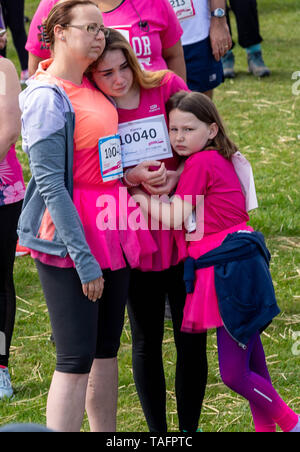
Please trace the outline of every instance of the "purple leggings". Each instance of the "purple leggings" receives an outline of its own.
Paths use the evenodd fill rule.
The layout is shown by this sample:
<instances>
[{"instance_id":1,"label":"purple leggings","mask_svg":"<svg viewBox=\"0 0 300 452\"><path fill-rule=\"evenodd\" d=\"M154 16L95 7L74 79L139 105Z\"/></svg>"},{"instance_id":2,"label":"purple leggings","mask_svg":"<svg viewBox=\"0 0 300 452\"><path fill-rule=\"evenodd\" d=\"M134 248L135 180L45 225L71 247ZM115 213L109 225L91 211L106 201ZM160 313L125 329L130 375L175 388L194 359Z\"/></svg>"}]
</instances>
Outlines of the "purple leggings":
<instances>
[{"instance_id":1,"label":"purple leggings","mask_svg":"<svg viewBox=\"0 0 300 452\"><path fill-rule=\"evenodd\" d=\"M234 341L223 327L217 329L217 334L220 374L225 385L248 400L252 413L256 432L276 432L276 423L285 432L292 430L296 425L298 421L298 415L291 410L279 396L272 385L270 376L268 371L264 352L259 333L256 333L249 342L246 350L244 350Z\"/></svg>"}]
</instances>

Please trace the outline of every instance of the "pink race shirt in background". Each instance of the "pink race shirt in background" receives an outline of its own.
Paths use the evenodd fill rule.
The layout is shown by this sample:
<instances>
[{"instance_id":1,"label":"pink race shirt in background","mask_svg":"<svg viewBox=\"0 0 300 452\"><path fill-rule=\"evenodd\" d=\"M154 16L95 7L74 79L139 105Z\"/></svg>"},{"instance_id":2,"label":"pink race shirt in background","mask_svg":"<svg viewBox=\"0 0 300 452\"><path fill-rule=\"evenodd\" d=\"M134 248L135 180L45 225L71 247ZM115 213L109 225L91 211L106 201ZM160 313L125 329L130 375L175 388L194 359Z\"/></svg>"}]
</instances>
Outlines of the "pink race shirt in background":
<instances>
[{"instance_id":1,"label":"pink race shirt in background","mask_svg":"<svg viewBox=\"0 0 300 452\"><path fill-rule=\"evenodd\" d=\"M180 39L183 32L175 13L168 0L124 0L119 6L110 12L103 13L103 18L105 26L119 29L127 38L131 44L140 63L144 69L153 71L168 68L162 54L163 50L174 46Z\"/></svg>"},{"instance_id":2,"label":"pink race shirt in background","mask_svg":"<svg viewBox=\"0 0 300 452\"><path fill-rule=\"evenodd\" d=\"M25 47L27 51L40 58L44 60L50 58L50 51L45 44L42 39L42 25L43 21L47 18L49 13L54 5L59 1L57 0L42 0L39 5L32 19L29 30L27 42Z\"/></svg>"},{"instance_id":3,"label":"pink race shirt in background","mask_svg":"<svg viewBox=\"0 0 300 452\"><path fill-rule=\"evenodd\" d=\"M183 32L180 24L168 0L124 0L118 7L109 12L103 13L103 19L105 26L115 28L121 31L129 41L133 48L137 56L142 67L147 70L158 70L168 68L162 54L163 50L171 47L179 41ZM27 51L42 59L46 59L50 58L50 51L42 40L42 23L58 0L42 0L32 20L29 31L26 47ZM140 22L145 26L139 26Z\"/></svg>"}]
</instances>

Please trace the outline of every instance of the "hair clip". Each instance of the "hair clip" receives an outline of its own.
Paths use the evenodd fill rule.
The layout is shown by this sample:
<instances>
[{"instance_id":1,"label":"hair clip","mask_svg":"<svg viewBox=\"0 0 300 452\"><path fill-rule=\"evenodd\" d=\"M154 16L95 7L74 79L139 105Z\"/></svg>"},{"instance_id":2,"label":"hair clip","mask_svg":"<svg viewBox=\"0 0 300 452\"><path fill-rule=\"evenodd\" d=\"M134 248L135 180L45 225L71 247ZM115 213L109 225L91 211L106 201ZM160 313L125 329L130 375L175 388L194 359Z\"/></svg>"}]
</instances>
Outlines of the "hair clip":
<instances>
[{"instance_id":1,"label":"hair clip","mask_svg":"<svg viewBox=\"0 0 300 452\"><path fill-rule=\"evenodd\" d=\"M43 24L37 26L40 32L38 36L41 44L41 50L47 49L48 51L50 48L50 40L45 30L45 28Z\"/></svg>"}]
</instances>

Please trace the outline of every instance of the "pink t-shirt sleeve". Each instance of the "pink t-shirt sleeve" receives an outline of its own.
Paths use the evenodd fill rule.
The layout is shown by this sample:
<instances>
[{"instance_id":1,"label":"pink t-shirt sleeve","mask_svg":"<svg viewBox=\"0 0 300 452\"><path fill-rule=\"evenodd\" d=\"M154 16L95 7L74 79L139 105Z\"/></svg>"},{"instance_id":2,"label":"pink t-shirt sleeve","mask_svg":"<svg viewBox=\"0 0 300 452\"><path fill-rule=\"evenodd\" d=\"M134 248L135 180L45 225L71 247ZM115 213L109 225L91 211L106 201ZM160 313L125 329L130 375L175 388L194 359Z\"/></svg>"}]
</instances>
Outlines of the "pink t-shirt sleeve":
<instances>
[{"instance_id":1,"label":"pink t-shirt sleeve","mask_svg":"<svg viewBox=\"0 0 300 452\"><path fill-rule=\"evenodd\" d=\"M127 36L140 63L144 69L153 71L167 68L167 64L162 55L164 49L170 48L179 41L183 32L179 21L168 0L137 0L139 1L124 0L118 7L109 12L103 13L103 19L105 26L109 27L120 28L124 27L129 29ZM140 26L142 22L146 26Z\"/></svg>"},{"instance_id":2,"label":"pink t-shirt sleeve","mask_svg":"<svg viewBox=\"0 0 300 452\"><path fill-rule=\"evenodd\" d=\"M190 91L188 87L181 77L180 77L174 73L170 72L171 73L166 74L162 83L164 100L164 103L166 103L172 95L182 90L186 91Z\"/></svg>"},{"instance_id":3,"label":"pink t-shirt sleeve","mask_svg":"<svg viewBox=\"0 0 300 452\"><path fill-rule=\"evenodd\" d=\"M183 31L179 21L171 5L170 4L169 0L159 0L157 3L160 5L161 11L160 13L158 12L164 21L164 26L160 34L161 35L162 47L163 49L167 49L171 47L177 43L181 37L183 33ZM158 8L158 5L155 7Z\"/></svg>"},{"instance_id":4,"label":"pink t-shirt sleeve","mask_svg":"<svg viewBox=\"0 0 300 452\"><path fill-rule=\"evenodd\" d=\"M188 158L185 164L184 169L179 181L175 194L195 206L197 201L197 195L206 195L209 189L213 184L213 176L211 168L210 157L206 151L194 154ZM206 154L204 157L204 153Z\"/></svg>"},{"instance_id":5,"label":"pink t-shirt sleeve","mask_svg":"<svg viewBox=\"0 0 300 452\"><path fill-rule=\"evenodd\" d=\"M45 48L45 43L42 42L41 37L41 26L44 19L46 19L49 13L52 8L59 0L42 0L39 5L32 19L29 30L27 42L25 47L27 51L40 58L44 59L48 59L50 56L50 50L47 48Z\"/></svg>"}]
</instances>

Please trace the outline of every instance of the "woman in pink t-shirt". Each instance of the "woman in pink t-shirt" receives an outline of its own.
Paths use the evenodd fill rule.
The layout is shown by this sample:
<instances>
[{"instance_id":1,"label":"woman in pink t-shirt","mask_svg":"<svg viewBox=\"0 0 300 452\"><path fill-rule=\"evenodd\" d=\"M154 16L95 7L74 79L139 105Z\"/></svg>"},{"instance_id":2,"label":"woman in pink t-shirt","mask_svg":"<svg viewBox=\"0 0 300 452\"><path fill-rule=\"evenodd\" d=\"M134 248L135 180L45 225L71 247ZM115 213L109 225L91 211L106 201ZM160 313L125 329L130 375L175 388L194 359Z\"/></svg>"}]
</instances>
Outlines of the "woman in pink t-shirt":
<instances>
[{"instance_id":1,"label":"woman in pink t-shirt","mask_svg":"<svg viewBox=\"0 0 300 452\"><path fill-rule=\"evenodd\" d=\"M100 8L105 26L119 29L126 37L132 46L142 66L148 70L158 70L168 68L172 70L185 80L186 74L184 57L180 39L183 32L179 22L168 0L105 0L101 1L93 0ZM42 0L32 20L28 36L26 47L29 53L29 71L31 76L36 71L39 62L50 57L50 50L43 36L42 22L49 14L51 9L58 0Z\"/></svg>"},{"instance_id":2,"label":"woman in pink t-shirt","mask_svg":"<svg viewBox=\"0 0 300 452\"><path fill-rule=\"evenodd\" d=\"M20 89L17 73L12 63L8 60L0 56L0 236L0 342L0 400L5 397L11 397L13 393L8 370L9 352L14 325L16 306L16 299L13 278L13 270L17 239L17 225L25 192L25 188L21 166L16 156L15 145L20 133L20 112L18 102L18 96ZM0 48L6 39L0 36Z\"/></svg>"},{"instance_id":3,"label":"woman in pink t-shirt","mask_svg":"<svg viewBox=\"0 0 300 452\"><path fill-rule=\"evenodd\" d=\"M268 275L263 272L259 257L261 248L257 249L255 257L251 260L249 250L243 256L239 247L239 253L232 249L234 240L240 241L243 233L248 238L256 234L247 223L249 219L246 207L247 192L242 190L244 179L234 166L233 158L237 151L235 144L227 137L220 117L212 101L206 96L198 92L188 93L182 91L174 95L168 103L170 140L176 153L186 159L183 171L173 199L169 204L154 200L138 189L134 189L136 193L135 199L140 202L146 212L150 211L154 218L163 222L167 228L175 228L181 226L191 213L196 211L196 223L194 232L186 236L188 242L189 266L185 266L185 279L189 279L192 261L195 268L195 282L193 292L188 291L181 330L195 334L217 327L217 338L220 372L223 382L231 389L249 401L256 432L276 432L276 423L285 432L300 432L300 418L280 397L272 385L260 336L261 329L259 322L260 308L266 311L271 304L271 297L265 291L264 295L269 298L265 305L258 287L260 282L257 275L261 272L266 276L263 285L268 285ZM195 264L211 255L215 249L215 264L206 262L202 268ZM247 265L247 270L234 277L232 275L237 267ZM249 335L247 341L242 344L237 340L241 331ZM243 284L251 280L253 284L245 289ZM234 267L221 266L225 260L228 265L234 263ZM238 292L232 287L243 286ZM221 246L227 237L225 248ZM231 248L226 246L231 241Z\"/></svg>"},{"instance_id":4,"label":"woman in pink t-shirt","mask_svg":"<svg viewBox=\"0 0 300 452\"><path fill-rule=\"evenodd\" d=\"M137 389L150 431L167 431L166 412L166 391L162 358L162 346L164 327L165 300L168 295L172 316L175 342L177 350L176 383L176 392L180 430L191 431L197 430L207 377L206 344L206 334L193 336L180 332L185 298L185 288L183 282L183 260L187 256L183 231L163 230L161 225L152 225L149 218L148 224L159 251L142 259L139 269L132 270L128 308L132 331L133 345L133 371ZM165 104L175 92L188 89L184 81L171 71L146 72L141 70L138 60L128 42L118 31L110 30L103 56L91 68L94 81L104 93L113 97L118 107L119 123L119 131L123 145L124 166L127 167L124 180L128 187L141 185L151 193L168 193L175 188L181 171L180 160L172 151L169 145ZM144 148L150 153L150 157L140 155ZM168 145L170 152L164 157ZM142 162L136 165L136 159ZM198 357L195 365L196 352Z\"/></svg>"}]
</instances>

